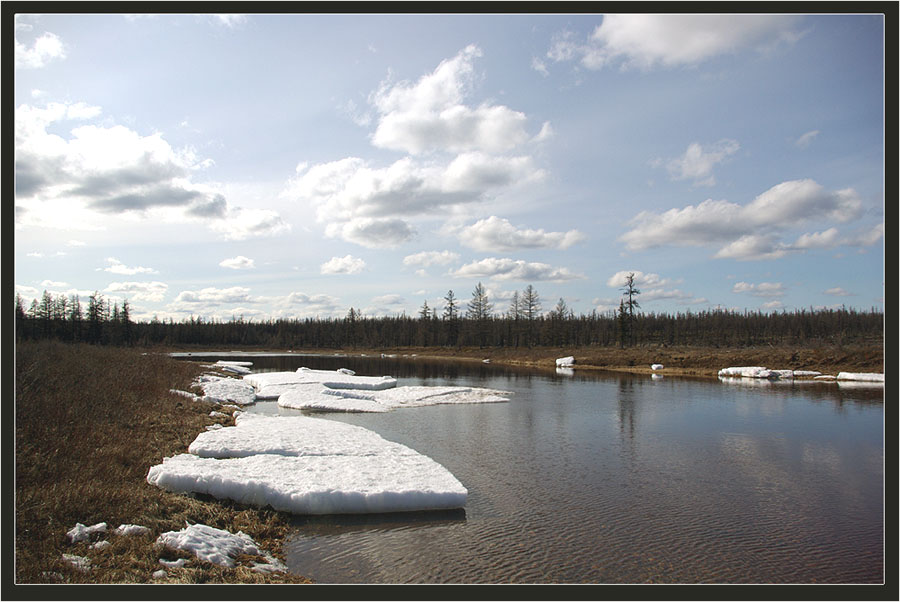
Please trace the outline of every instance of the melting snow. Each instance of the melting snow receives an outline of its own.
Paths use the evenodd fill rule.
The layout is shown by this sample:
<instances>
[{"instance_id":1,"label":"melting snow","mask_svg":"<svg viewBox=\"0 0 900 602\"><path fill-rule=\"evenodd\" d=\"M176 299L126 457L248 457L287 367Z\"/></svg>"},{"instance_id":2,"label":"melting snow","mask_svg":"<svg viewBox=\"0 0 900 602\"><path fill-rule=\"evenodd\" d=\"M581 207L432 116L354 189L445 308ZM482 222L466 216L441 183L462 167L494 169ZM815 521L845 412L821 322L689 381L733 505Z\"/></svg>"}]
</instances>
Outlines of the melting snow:
<instances>
[{"instance_id":1,"label":"melting snow","mask_svg":"<svg viewBox=\"0 0 900 602\"><path fill-rule=\"evenodd\" d=\"M100 533L105 533L107 529L107 522L101 522L88 527L83 524L79 523L67 532L68 539L72 543L89 540L93 534Z\"/></svg>"},{"instance_id":2,"label":"melting snow","mask_svg":"<svg viewBox=\"0 0 900 602\"><path fill-rule=\"evenodd\" d=\"M192 553L202 560L230 568L235 566L235 557L241 554L262 555L252 538L240 532L232 534L227 531L200 524L193 524L180 531L172 531L161 534L157 540L157 543L168 548Z\"/></svg>"}]
</instances>

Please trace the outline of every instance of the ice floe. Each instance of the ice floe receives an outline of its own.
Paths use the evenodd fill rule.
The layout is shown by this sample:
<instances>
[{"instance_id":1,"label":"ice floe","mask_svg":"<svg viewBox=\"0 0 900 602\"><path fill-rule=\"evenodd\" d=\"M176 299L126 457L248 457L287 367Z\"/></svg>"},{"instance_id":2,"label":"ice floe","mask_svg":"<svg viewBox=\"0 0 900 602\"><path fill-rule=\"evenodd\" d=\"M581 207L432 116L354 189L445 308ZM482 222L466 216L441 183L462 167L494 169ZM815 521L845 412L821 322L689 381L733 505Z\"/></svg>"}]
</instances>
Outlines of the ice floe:
<instances>
[{"instance_id":1,"label":"ice floe","mask_svg":"<svg viewBox=\"0 0 900 602\"><path fill-rule=\"evenodd\" d=\"M277 510L297 514L377 513L462 508L467 500L467 489L445 468L433 460L401 444L386 440L368 429L325 419L303 416L275 417L241 414L235 426L200 434L189 449L190 453L164 459L163 463L150 468L147 481L171 492L200 493L255 506L270 506Z\"/></svg>"},{"instance_id":2,"label":"ice floe","mask_svg":"<svg viewBox=\"0 0 900 602\"><path fill-rule=\"evenodd\" d=\"M840 381L853 381L876 382L884 383L884 374L880 373L863 373L839 372L836 378Z\"/></svg>"},{"instance_id":3,"label":"ice floe","mask_svg":"<svg viewBox=\"0 0 900 602\"><path fill-rule=\"evenodd\" d=\"M277 400L280 407L293 409L344 412L385 412L402 407L457 403L484 403L508 401L512 393L484 388L457 386L397 386L397 379L389 376L374 377L357 375L350 370L340 369L335 371L301 368L294 372L272 372L246 375L243 380L255 388L257 400Z\"/></svg>"},{"instance_id":4,"label":"ice floe","mask_svg":"<svg viewBox=\"0 0 900 602\"><path fill-rule=\"evenodd\" d=\"M719 377L730 376L737 376L751 378L776 379L807 378L811 377L815 380L836 380L876 382L884 382L884 375L880 373L863 373L841 372L836 376L824 375L817 371L795 370L772 370L765 367L750 366L748 367L732 367L721 369L718 373Z\"/></svg>"}]
</instances>

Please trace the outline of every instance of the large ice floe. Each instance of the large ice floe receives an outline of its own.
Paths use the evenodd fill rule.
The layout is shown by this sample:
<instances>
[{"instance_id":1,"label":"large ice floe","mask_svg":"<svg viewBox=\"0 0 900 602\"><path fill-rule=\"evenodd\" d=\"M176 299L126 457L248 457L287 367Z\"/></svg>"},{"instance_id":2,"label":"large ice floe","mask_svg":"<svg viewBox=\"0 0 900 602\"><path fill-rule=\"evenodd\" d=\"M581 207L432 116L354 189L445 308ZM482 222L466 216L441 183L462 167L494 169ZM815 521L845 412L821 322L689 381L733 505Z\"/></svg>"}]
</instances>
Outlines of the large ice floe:
<instances>
[{"instance_id":1,"label":"large ice floe","mask_svg":"<svg viewBox=\"0 0 900 602\"><path fill-rule=\"evenodd\" d=\"M163 463L150 468L147 481L172 492L207 494L217 498L297 514L343 514L455 509L465 506L468 491L448 470L430 458L398 443L388 441L368 429L322 418L303 416L272 416L241 414L236 421L236 426L200 433L189 449L190 453L164 459Z\"/></svg>"},{"instance_id":2,"label":"large ice floe","mask_svg":"<svg viewBox=\"0 0 900 602\"><path fill-rule=\"evenodd\" d=\"M349 370L343 369L332 371L301 368L294 372L274 372L244 375L244 382L254 386L257 399L277 400L280 407L293 409L343 412L386 412L398 408L442 404L483 403L508 401L511 393L487 388L460 386L397 386L397 380L389 376L359 376Z\"/></svg>"},{"instance_id":3,"label":"large ice floe","mask_svg":"<svg viewBox=\"0 0 900 602\"><path fill-rule=\"evenodd\" d=\"M147 481L168 491L209 496L296 514L353 514L455 509L465 507L468 491L448 470L430 458L406 446L386 440L373 431L357 426L308 415L280 416L235 412L235 426L214 425L198 435L186 453L167 458L149 470ZM397 386L397 379L390 376L360 376L349 370L314 370L304 367L292 372L249 373L238 379L209 373L195 383L204 391L201 399L244 406L259 400L276 400L281 408L333 412L386 412L399 408L443 404L506 402L512 393L493 389L462 386Z\"/></svg>"}]
</instances>

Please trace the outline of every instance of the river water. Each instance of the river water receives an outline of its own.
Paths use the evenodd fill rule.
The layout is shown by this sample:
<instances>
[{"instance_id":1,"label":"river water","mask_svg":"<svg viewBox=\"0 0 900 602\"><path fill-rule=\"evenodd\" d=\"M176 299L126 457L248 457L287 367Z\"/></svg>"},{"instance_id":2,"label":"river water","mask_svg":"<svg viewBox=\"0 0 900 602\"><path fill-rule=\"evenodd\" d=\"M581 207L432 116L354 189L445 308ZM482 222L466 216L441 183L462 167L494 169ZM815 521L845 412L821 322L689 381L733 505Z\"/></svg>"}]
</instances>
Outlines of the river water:
<instances>
[{"instance_id":1,"label":"river water","mask_svg":"<svg viewBox=\"0 0 900 602\"><path fill-rule=\"evenodd\" d=\"M403 385L451 384L497 388L515 393L508 403L405 408L382 414L327 413L322 417L363 426L432 458L452 472L470 491L465 509L455 512L295 518L296 530L285 546L290 569L321 583L880 583L884 576L884 388L807 382L773 383L745 379L734 382L579 371L563 374L472 363L442 363L412 358L306 356L250 357L254 371L351 368L361 375L392 375ZM251 411L285 414L296 413L265 401Z\"/></svg>"}]
</instances>

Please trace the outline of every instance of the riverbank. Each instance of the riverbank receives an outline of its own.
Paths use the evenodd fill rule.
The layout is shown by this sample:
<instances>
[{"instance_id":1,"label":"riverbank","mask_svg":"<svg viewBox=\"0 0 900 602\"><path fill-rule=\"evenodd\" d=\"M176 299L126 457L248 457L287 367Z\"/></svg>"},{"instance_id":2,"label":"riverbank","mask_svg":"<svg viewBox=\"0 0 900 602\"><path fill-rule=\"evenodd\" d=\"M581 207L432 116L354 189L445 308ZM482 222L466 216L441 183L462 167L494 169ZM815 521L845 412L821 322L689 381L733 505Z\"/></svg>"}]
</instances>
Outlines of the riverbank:
<instances>
[{"instance_id":1,"label":"riverbank","mask_svg":"<svg viewBox=\"0 0 900 602\"><path fill-rule=\"evenodd\" d=\"M177 361L163 355L131 349L42 342L18 344L16 348L16 500L15 580L17 584L206 583L309 583L309 579L281 572L253 571L254 556L238 557L235 568L226 568L200 561L193 555L160 547L155 542L162 533L181 530L188 524L201 524L250 536L260 548L283 559L281 545L289 529L288 516L271 511L165 492L145 481L149 468L168 456L184 453L198 434L211 424L232 425L230 416L211 417L215 404L195 402L169 392L173 389L185 390L204 368L198 363ZM89 526L107 523L107 530L81 542L71 542L67 533L79 524ZM140 525L148 530L134 535L114 535L118 525ZM159 560L177 560L184 557L184 566L164 566ZM97 539L109 542L95 548Z\"/></svg>"},{"instance_id":2,"label":"riverbank","mask_svg":"<svg viewBox=\"0 0 900 602\"><path fill-rule=\"evenodd\" d=\"M571 356L575 358L575 368L581 370L599 370L640 374L656 373L665 375L716 378L720 369L735 366L764 366L771 369L786 369L812 371L835 375L841 372L884 372L884 348L878 345L769 346L738 348L698 347L592 347L570 348L565 347L513 348L393 347L389 348L291 349L294 353L362 355L380 355L421 358L437 361L474 361L526 367L542 370L555 370L556 359ZM190 351L200 354L213 349L191 348L180 348L176 351ZM288 350L247 348L243 351L272 351L283 352ZM651 370L652 364L661 364L663 369Z\"/></svg>"}]
</instances>

